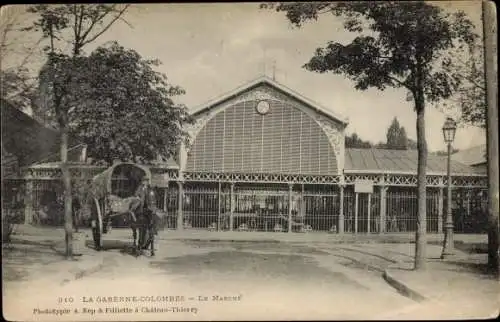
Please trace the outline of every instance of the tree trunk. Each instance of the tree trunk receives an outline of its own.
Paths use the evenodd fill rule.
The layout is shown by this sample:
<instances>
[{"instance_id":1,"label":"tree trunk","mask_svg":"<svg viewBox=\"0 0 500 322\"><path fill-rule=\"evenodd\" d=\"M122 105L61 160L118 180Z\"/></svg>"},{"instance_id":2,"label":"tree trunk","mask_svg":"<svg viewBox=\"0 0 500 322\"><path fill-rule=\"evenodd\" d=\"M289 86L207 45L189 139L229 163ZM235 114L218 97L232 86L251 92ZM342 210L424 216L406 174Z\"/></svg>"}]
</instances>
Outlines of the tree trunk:
<instances>
[{"instance_id":1,"label":"tree trunk","mask_svg":"<svg viewBox=\"0 0 500 322\"><path fill-rule=\"evenodd\" d=\"M416 129L417 133L418 149L417 186L418 192L418 206L417 225L415 247L415 255L414 270L426 270L426 246L427 242L426 233L426 175L427 153L427 146L425 134L425 104L423 96L423 93L419 93L415 99L417 115Z\"/></svg>"},{"instance_id":2,"label":"tree trunk","mask_svg":"<svg viewBox=\"0 0 500 322\"><path fill-rule=\"evenodd\" d=\"M487 143L488 177L488 267L498 275L500 272L500 260L499 207L499 183L498 158L499 154L498 145L498 100L497 67L496 57L497 51L497 31L495 7L492 3L487 2L483 2L483 27L485 51L484 52L486 87L487 111L486 126L487 124Z\"/></svg>"},{"instance_id":3,"label":"tree trunk","mask_svg":"<svg viewBox=\"0 0 500 322\"><path fill-rule=\"evenodd\" d=\"M67 161L68 147L68 132L66 127L61 127L61 144L60 148L61 156L61 167L64 191L64 223L65 231L66 253L66 258L71 259L73 255L73 233L72 200L71 174L69 170Z\"/></svg>"}]
</instances>

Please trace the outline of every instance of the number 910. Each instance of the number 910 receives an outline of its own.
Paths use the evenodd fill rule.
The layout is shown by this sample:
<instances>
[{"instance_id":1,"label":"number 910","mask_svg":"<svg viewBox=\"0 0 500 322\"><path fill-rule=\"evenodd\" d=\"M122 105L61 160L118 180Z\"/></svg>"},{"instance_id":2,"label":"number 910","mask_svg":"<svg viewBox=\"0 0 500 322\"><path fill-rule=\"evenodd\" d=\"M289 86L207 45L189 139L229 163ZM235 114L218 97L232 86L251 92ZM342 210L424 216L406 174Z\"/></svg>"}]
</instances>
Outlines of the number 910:
<instances>
[{"instance_id":1,"label":"number 910","mask_svg":"<svg viewBox=\"0 0 500 322\"><path fill-rule=\"evenodd\" d=\"M72 297L58 297L58 303L72 303L74 302L74 298Z\"/></svg>"}]
</instances>

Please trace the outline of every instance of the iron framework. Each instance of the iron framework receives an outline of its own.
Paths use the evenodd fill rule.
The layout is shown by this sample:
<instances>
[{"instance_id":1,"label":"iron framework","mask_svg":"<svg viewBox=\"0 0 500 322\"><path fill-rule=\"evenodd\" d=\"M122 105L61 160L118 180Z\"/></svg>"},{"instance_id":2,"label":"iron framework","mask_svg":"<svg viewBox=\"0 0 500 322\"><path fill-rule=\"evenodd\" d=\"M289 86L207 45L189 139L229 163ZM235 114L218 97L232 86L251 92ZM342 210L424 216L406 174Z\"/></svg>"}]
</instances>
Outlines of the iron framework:
<instances>
[{"instance_id":1,"label":"iron framework","mask_svg":"<svg viewBox=\"0 0 500 322\"><path fill-rule=\"evenodd\" d=\"M279 174L253 173L223 173L201 172L183 172L183 180L187 182L230 182L267 183L302 184L336 185L341 184L352 185L357 180L371 180L375 185L386 186L415 187L418 183L416 175L404 174L348 174L335 176L329 175L301 175ZM452 183L454 187L487 188L487 177L482 175L470 175L468 176L452 176ZM434 175L427 175L426 181L427 187L444 187L447 183L446 175Z\"/></svg>"}]
</instances>

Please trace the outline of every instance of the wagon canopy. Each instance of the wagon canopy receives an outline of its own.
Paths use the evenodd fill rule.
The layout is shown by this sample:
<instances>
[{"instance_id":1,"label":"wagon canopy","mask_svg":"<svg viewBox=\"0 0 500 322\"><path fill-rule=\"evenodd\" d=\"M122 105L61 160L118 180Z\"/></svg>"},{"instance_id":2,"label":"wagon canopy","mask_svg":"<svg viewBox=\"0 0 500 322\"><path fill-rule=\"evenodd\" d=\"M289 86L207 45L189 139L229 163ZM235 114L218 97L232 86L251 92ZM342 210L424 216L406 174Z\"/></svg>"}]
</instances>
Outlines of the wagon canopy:
<instances>
[{"instance_id":1,"label":"wagon canopy","mask_svg":"<svg viewBox=\"0 0 500 322\"><path fill-rule=\"evenodd\" d=\"M91 192L94 197L101 198L105 197L111 194L114 194L112 182L114 177L125 177L130 184L135 186L134 190L145 177L151 184L151 173L148 167L133 163L124 162L115 164L101 173L93 177L91 187Z\"/></svg>"}]
</instances>

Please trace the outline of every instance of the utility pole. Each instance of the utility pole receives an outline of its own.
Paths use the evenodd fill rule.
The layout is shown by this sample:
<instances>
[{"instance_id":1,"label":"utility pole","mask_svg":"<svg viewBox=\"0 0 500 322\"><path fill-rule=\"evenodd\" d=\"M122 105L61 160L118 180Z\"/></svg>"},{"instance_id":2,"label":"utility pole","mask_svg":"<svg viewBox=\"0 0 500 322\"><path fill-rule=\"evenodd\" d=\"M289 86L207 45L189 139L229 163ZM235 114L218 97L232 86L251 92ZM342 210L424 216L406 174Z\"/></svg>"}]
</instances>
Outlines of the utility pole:
<instances>
[{"instance_id":1,"label":"utility pole","mask_svg":"<svg viewBox=\"0 0 500 322\"><path fill-rule=\"evenodd\" d=\"M499 153L498 142L498 106L497 61L497 24L495 3L492 1L483 1L482 5L484 44L484 65L486 85L486 91L487 113L486 121L487 129L487 153L488 175L488 265L495 273L499 274L500 270L499 229L499 182L498 159Z\"/></svg>"}]
</instances>

